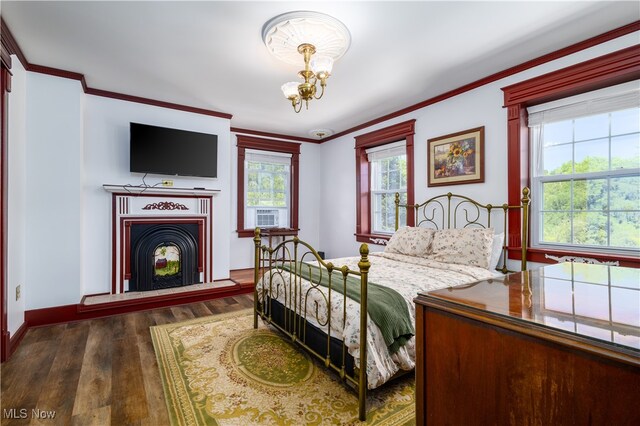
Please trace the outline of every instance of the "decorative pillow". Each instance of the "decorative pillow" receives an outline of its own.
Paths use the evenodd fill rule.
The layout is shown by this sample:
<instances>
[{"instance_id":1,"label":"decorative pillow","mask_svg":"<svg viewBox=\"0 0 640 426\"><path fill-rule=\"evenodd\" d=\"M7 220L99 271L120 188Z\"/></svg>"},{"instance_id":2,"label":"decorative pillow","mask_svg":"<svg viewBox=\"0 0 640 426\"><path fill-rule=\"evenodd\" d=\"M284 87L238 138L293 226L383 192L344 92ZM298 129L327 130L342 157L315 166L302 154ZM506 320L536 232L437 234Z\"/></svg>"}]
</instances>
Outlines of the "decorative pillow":
<instances>
[{"instance_id":1,"label":"decorative pillow","mask_svg":"<svg viewBox=\"0 0 640 426\"><path fill-rule=\"evenodd\" d=\"M385 246L384 252L393 253L422 257L426 257L430 252L431 245L435 231L433 229L418 227L404 227L397 230Z\"/></svg>"},{"instance_id":2,"label":"decorative pillow","mask_svg":"<svg viewBox=\"0 0 640 426\"><path fill-rule=\"evenodd\" d=\"M490 262L489 266L490 266L489 270L495 270L498 264L500 258L502 254L502 250L504 241L504 233L501 233L494 235L492 245Z\"/></svg>"},{"instance_id":3,"label":"decorative pillow","mask_svg":"<svg viewBox=\"0 0 640 426\"><path fill-rule=\"evenodd\" d=\"M450 229L440 230L436 232L433 239L431 259L442 262L449 263L468 265L489 269L491 256L494 230L491 228L487 229L481 228L464 228L462 229Z\"/></svg>"}]
</instances>

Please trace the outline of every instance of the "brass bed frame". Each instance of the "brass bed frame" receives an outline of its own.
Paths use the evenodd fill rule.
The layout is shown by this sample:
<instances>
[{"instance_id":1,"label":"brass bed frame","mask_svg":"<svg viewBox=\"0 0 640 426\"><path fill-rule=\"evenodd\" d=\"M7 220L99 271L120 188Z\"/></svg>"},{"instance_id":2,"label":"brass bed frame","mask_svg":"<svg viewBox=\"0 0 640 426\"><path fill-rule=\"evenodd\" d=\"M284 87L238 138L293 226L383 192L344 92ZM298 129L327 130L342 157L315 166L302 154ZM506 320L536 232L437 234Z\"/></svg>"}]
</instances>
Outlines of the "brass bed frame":
<instances>
[{"instance_id":1,"label":"brass bed frame","mask_svg":"<svg viewBox=\"0 0 640 426\"><path fill-rule=\"evenodd\" d=\"M254 235L255 256L254 273L254 328L258 327L258 317L279 330L339 375L340 379L358 392L359 420L365 420L367 384L366 368L367 352L367 285L370 266L368 244L360 245L360 258L357 271L325 261L312 246L296 237L286 239L274 247L262 246L260 229L256 227ZM521 270L525 270L528 233L529 189L523 188L520 206L482 204L468 197L449 193L431 198L421 204L401 205L397 193L395 200L395 228L398 229L400 208L406 208L408 216L412 209L415 215L415 225L446 229L458 227L490 227L492 213L502 211L505 238L508 231L508 212L520 209L521 217L521 247L522 253ZM345 295L348 275L360 279L360 347L359 364L357 368L344 342L331 336L331 312L333 289L341 286ZM307 279L311 286L302 294L302 277L297 274L297 269L304 261L315 261L319 267L320 277L317 282ZM319 315L320 306L315 302L315 312L307 312L307 300L310 294L318 290L328 310L324 316ZM503 265L497 269L503 273L511 272L506 268L507 244L503 244ZM329 284L324 292L319 289L321 279L325 273ZM343 304L342 321L343 328L346 321L346 300ZM320 328L311 325L306 319L313 317ZM282 283L273 285L275 276L280 276ZM276 300L282 293L284 297L284 305ZM263 279L262 288L258 291L258 282ZM311 338L320 332L320 338ZM284 271L290 272L285 280Z\"/></svg>"}]
</instances>

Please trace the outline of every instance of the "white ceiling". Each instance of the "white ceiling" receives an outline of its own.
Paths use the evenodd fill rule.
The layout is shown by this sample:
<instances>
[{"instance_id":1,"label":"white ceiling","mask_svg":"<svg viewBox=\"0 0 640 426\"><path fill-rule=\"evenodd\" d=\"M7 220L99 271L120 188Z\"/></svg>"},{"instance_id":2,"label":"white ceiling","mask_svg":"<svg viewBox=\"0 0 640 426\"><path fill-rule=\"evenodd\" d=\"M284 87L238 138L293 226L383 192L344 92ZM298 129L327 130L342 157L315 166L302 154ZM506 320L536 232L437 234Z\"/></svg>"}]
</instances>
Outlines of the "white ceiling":
<instances>
[{"instance_id":1,"label":"white ceiling","mask_svg":"<svg viewBox=\"0 0 640 426\"><path fill-rule=\"evenodd\" d=\"M17 2L1 0L2 15L29 62L84 74L89 87L229 113L234 127L305 137L310 129L327 128L339 132L419 102L502 70L640 19L640 7L638 1L452 2L119 2ZM293 80L300 67L280 63L268 53L261 39L262 25L274 16L294 10L311 10L330 14L343 22L352 33L351 49L335 64L324 99L310 103L309 110L296 115L280 90L281 83Z\"/></svg>"}]
</instances>

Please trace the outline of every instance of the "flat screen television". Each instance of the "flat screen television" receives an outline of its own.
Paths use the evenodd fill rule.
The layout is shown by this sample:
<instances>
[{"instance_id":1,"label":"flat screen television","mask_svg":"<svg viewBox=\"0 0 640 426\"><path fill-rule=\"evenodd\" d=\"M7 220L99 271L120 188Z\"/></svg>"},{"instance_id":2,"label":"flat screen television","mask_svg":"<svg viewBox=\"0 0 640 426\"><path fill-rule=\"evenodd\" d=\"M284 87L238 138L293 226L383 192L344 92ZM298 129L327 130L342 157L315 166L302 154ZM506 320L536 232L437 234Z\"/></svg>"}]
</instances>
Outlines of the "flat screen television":
<instances>
[{"instance_id":1,"label":"flat screen television","mask_svg":"<svg viewBox=\"0 0 640 426\"><path fill-rule=\"evenodd\" d=\"M217 135L166 128L131 122L130 127L130 171L138 173L206 177L217 177Z\"/></svg>"}]
</instances>

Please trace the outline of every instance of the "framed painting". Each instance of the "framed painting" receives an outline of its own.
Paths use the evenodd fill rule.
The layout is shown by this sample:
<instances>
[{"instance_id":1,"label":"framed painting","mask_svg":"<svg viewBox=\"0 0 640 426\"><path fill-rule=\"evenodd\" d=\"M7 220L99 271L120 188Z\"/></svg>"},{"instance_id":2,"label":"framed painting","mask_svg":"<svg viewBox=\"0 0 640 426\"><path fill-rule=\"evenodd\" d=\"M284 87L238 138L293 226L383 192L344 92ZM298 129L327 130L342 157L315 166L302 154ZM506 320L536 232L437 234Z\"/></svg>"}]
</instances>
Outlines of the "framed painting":
<instances>
[{"instance_id":1,"label":"framed painting","mask_svg":"<svg viewBox=\"0 0 640 426\"><path fill-rule=\"evenodd\" d=\"M484 182L484 126L435 138L428 140L427 159L428 187Z\"/></svg>"}]
</instances>

